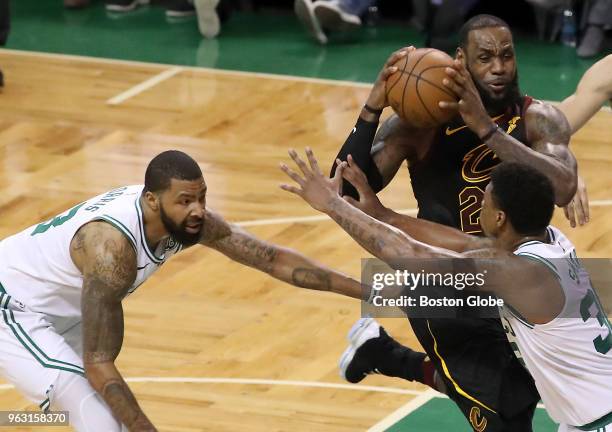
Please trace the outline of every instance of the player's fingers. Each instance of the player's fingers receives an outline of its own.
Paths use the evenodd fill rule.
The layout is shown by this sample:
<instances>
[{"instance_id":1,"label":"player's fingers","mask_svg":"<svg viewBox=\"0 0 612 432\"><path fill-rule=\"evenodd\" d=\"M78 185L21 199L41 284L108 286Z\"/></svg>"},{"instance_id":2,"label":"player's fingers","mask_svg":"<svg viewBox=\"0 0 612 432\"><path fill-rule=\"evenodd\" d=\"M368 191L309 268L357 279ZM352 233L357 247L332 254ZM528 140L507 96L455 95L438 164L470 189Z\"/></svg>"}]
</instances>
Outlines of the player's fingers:
<instances>
[{"instance_id":1,"label":"player's fingers","mask_svg":"<svg viewBox=\"0 0 612 432\"><path fill-rule=\"evenodd\" d=\"M458 96L460 97L463 93L464 91L464 87L458 83L456 79L446 78L444 78L442 82L442 83L452 91Z\"/></svg>"},{"instance_id":2,"label":"player's fingers","mask_svg":"<svg viewBox=\"0 0 612 432\"><path fill-rule=\"evenodd\" d=\"M342 177L345 170L347 166L347 163L339 160L338 158L336 161L336 168L334 172L333 180L338 180Z\"/></svg>"},{"instance_id":3,"label":"player's fingers","mask_svg":"<svg viewBox=\"0 0 612 432\"><path fill-rule=\"evenodd\" d=\"M307 178L311 176L312 174L310 170L294 149L290 149L288 153L289 153L289 155L296 164Z\"/></svg>"},{"instance_id":4,"label":"player's fingers","mask_svg":"<svg viewBox=\"0 0 612 432\"><path fill-rule=\"evenodd\" d=\"M575 207L574 200L572 200L567 206L569 217L570 226L573 228L576 228Z\"/></svg>"},{"instance_id":5,"label":"player's fingers","mask_svg":"<svg viewBox=\"0 0 612 432\"><path fill-rule=\"evenodd\" d=\"M386 67L381 73L381 78L385 80L386 80L393 74L398 71L398 67L394 66L389 66L391 67Z\"/></svg>"},{"instance_id":6,"label":"player's fingers","mask_svg":"<svg viewBox=\"0 0 612 432\"><path fill-rule=\"evenodd\" d=\"M319 167L317 159L316 159L312 150L309 146L306 149L306 154L311 168L313 172L317 174L322 175L322 173Z\"/></svg>"},{"instance_id":7,"label":"player's fingers","mask_svg":"<svg viewBox=\"0 0 612 432\"><path fill-rule=\"evenodd\" d=\"M281 162L280 166L281 170L302 187L304 186L304 180L294 171L285 164Z\"/></svg>"},{"instance_id":8,"label":"player's fingers","mask_svg":"<svg viewBox=\"0 0 612 432\"><path fill-rule=\"evenodd\" d=\"M459 108L459 104L456 102L454 102L440 101L438 104L440 108L457 111Z\"/></svg>"},{"instance_id":9,"label":"player's fingers","mask_svg":"<svg viewBox=\"0 0 612 432\"><path fill-rule=\"evenodd\" d=\"M393 65L399 61L402 58L408 55L408 50L404 49L400 49L392 54L387 61L384 67L388 67Z\"/></svg>"},{"instance_id":10,"label":"player's fingers","mask_svg":"<svg viewBox=\"0 0 612 432\"><path fill-rule=\"evenodd\" d=\"M290 185L284 184L280 184L279 186L281 189L286 191L297 195L302 196L301 191L302 193L301 189L298 188Z\"/></svg>"},{"instance_id":11,"label":"player's fingers","mask_svg":"<svg viewBox=\"0 0 612 432\"><path fill-rule=\"evenodd\" d=\"M358 164L355 163L353 157L352 159L352 155L349 154L347 158L349 168L355 173L361 177L365 180L367 179L366 175L365 174L361 169Z\"/></svg>"},{"instance_id":12,"label":"player's fingers","mask_svg":"<svg viewBox=\"0 0 612 432\"><path fill-rule=\"evenodd\" d=\"M569 221L570 219L569 213L568 206L564 206L566 207L563 207L563 210L565 218Z\"/></svg>"},{"instance_id":13,"label":"player's fingers","mask_svg":"<svg viewBox=\"0 0 612 432\"><path fill-rule=\"evenodd\" d=\"M590 209L588 196L586 186L582 189L581 193L581 197L580 202L581 200L584 215L585 219L585 223L588 223L590 218Z\"/></svg>"}]
</instances>

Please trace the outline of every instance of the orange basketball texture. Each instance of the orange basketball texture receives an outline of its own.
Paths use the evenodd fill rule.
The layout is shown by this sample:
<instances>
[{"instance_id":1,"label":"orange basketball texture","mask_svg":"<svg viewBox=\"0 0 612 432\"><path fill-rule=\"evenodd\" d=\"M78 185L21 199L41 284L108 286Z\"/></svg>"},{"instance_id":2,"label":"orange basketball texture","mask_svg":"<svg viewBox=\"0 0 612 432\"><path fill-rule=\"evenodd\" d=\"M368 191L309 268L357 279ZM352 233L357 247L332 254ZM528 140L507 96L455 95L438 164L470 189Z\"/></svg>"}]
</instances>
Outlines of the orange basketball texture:
<instances>
[{"instance_id":1,"label":"orange basketball texture","mask_svg":"<svg viewBox=\"0 0 612 432\"><path fill-rule=\"evenodd\" d=\"M456 102L458 99L454 93L441 82L446 77L445 68L452 65L453 59L447 54L436 49L424 48L414 51L396 63L398 70L387 79L386 86L387 98L394 111L409 124L418 128L430 128L439 126L447 122L457 114L453 111L440 108L438 102L443 101Z\"/></svg>"}]
</instances>

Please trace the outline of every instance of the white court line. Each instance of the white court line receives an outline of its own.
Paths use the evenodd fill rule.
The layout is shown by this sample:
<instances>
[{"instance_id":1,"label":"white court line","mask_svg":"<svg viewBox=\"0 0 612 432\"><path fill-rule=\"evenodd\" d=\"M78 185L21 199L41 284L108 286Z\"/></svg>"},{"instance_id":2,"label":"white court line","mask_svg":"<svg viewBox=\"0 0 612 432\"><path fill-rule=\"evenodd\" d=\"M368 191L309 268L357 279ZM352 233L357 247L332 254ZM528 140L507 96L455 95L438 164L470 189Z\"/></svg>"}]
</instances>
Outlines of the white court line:
<instances>
[{"instance_id":1,"label":"white court line","mask_svg":"<svg viewBox=\"0 0 612 432\"><path fill-rule=\"evenodd\" d=\"M198 71L224 75L256 77L268 79L319 84L323 84L348 87L371 88L372 84L368 83L353 81L306 77L278 74L243 71L194 66L179 66L185 70ZM166 68L177 65L151 62L147 62L128 60L124 60L96 57L31 51L27 51L8 49L0 49L0 53L7 52L15 55L26 56L34 56L85 62L97 62L107 64L112 64L145 67L153 67Z\"/></svg>"},{"instance_id":2,"label":"white court line","mask_svg":"<svg viewBox=\"0 0 612 432\"><path fill-rule=\"evenodd\" d=\"M358 385L311 381L273 380L267 379L234 378L221 378L206 377L202 378L192 377L132 377L126 379L127 382L138 383L188 383L211 384L222 384L286 386L337 389L342 390L361 391L400 394L418 396L422 394L422 391L389 387ZM1 384L0 390L5 390L15 388L10 384Z\"/></svg>"},{"instance_id":3,"label":"white court line","mask_svg":"<svg viewBox=\"0 0 612 432\"><path fill-rule=\"evenodd\" d=\"M282 218L277 218L261 219L245 221L235 222L236 225L244 227L260 226L280 224L317 222L325 221L329 221L333 220L323 213L319 215L290 217ZM589 202L589 207L597 207L612 206L612 200L595 200ZM395 211L398 213L414 216L416 216L418 209L403 209Z\"/></svg>"},{"instance_id":4,"label":"white court line","mask_svg":"<svg viewBox=\"0 0 612 432\"><path fill-rule=\"evenodd\" d=\"M412 412L416 410L435 397L440 394L438 392L432 389L428 389L407 403L396 410L368 429L368 432L383 432Z\"/></svg>"},{"instance_id":5,"label":"white court line","mask_svg":"<svg viewBox=\"0 0 612 432\"><path fill-rule=\"evenodd\" d=\"M106 104L116 106L133 97L180 73L184 70L182 67L172 67L150 78L107 100Z\"/></svg>"},{"instance_id":6,"label":"white court line","mask_svg":"<svg viewBox=\"0 0 612 432\"><path fill-rule=\"evenodd\" d=\"M324 214L319 215L307 216L301 216L281 218L262 219L246 221L236 222L236 225L244 227L257 226L281 224L294 223L303 223L325 221L333 221L330 217ZM411 215L415 216L419 209L404 209L402 210L397 210L396 213Z\"/></svg>"}]
</instances>

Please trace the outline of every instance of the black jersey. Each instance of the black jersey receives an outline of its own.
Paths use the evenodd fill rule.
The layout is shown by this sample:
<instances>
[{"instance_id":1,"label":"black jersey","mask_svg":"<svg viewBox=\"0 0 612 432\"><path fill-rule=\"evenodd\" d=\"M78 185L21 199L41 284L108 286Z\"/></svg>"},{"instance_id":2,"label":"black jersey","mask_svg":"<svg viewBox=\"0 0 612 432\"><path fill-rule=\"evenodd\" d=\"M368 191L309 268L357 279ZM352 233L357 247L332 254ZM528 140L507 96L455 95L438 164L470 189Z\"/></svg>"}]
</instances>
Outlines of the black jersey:
<instances>
[{"instance_id":1,"label":"black jersey","mask_svg":"<svg viewBox=\"0 0 612 432\"><path fill-rule=\"evenodd\" d=\"M410 318L411 324L416 336L445 381L449 395L459 406L474 428L479 431L472 418L476 411L489 419L488 431L531 431L531 417L539 396L529 373L520 365L510 347L499 319L463 318L449 319L429 318ZM439 128L429 150L424 158L409 167L413 190L419 206L418 217L460 229L464 232L477 235L482 233L479 223L482 198L492 170L501 161L459 118ZM526 96L504 114L493 118L500 128L527 146L524 114L533 99ZM518 428L508 419L517 416L525 425Z\"/></svg>"},{"instance_id":2,"label":"black jersey","mask_svg":"<svg viewBox=\"0 0 612 432\"><path fill-rule=\"evenodd\" d=\"M465 233L476 234L482 233L479 221L480 210L485 188L490 179L491 170L501 161L490 148L479 140L478 136L463 123L461 116L439 128L432 144L423 160L409 164L409 169L413 191L419 207L418 217L460 229ZM518 104L508 109L506 113L493 118L501 129L526 145L526 133L524 119L524 113L532 101L531 97L526 96L521 98Z\"/></svg>"}]
</instances>

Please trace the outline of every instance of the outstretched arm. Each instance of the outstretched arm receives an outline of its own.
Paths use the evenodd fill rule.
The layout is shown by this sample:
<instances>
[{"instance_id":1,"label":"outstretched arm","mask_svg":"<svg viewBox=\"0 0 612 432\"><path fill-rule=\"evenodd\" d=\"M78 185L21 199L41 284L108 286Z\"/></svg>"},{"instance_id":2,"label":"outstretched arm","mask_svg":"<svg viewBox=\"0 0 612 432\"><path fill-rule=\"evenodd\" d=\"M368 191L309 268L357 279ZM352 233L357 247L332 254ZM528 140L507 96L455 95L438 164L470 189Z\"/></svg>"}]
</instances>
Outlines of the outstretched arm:
<instances>
[{"instance_id":1,"label":"outstretched arm","mask_svg":"<svg viewBox=\"0 0 612 432\"><path fill-rule=\"evenodd\" d=\"M360 299L364 296L359 282L339 272L332 270L309 259L291 249L272 244L257 238L234 224L227 223L220 215L209 211L206 216L206 223L207 227L200 243L219 251L233 260L257 269L283 281L302 288L323 291L329 291L355 298Z\"/></svg>"},{"instance_id":2,"label":"outstretched arm","mask_svg":"<svg viewBox=\"0 0 612 432\"><path fill-rule=\"evenodd\" d=\"M123 340L124 322L121 302L136 278L136 253L127 238L115 228L104 222L93 222L84 226L75 234L70 246L71 257L83 275L83 289L81 302L83 327L84 367L86 377L94 389L100 394L111 409L114 416L132 431L155 431L155 428L144 413L114 363L120 351Z\"/></svg>"},{"instance_id":3,"label":"outstretched arm","mask_svg":"<svg viewBox=\"0 0 612 432\"><path fill-rule=\"evenodd\" d=\"M443 83L460 97L460 102L440 102L440 107L457 111L462 117L466 125L484 141L491 150L503 161L515 161L530 165L546 175L552 181L555 192L555 201L558 206L565 206L573 198L577 183L577 164L574 156L569 149L570 128L564 115L552 105L534 102L526 111L525 120L527 131L527 140L531 144L530 148L498 128L486 111L470 74L461 61L455 60L452 68L445 69L448 76Z\"/></svg>"},{"instance_id":4,"label":"outstretched arm","mask_svg":"<svg viewBox=\"0 0 612 432\"><path fill-rule=\"evenodd\" d=\"M467 234L457 229L425 220L398 213L383 205L368 183L364 174L354 162L349 155L346 167L342 172L343 178L351 183L359 193L359 201L347 196L344 199L370 216L397 228L416 240L434 246L458 252L464 252L470 250L487 248L492 246L492 240Z\"/></svg>"},{"instance_id":5,"label":"outstretched arm","mask_svg":"<svg viewBox=\"0 0 612 432\"><path fill-rule=\"evenodd\" d=\"M310 167L292 149L289 154L305 177L302 177L286 166L282 170L300 186L282 185L281 188L299 196L316 209L327 214L364 248L394 269L405 270L415 273L423 271L430 273L483 273L487 275L487 282L483 288L501 297L534 323L542 323L550 321L562 310L564 298L563 294L554 276L542 264L534 263L502 250L491 248L461 254L442 248L420 242L401 231L369 216L340 197L320 171L316 160L311 150L306 149ZM346 162L338 165L337 176L346 168ZM427 260L418 260L418 258L432 258Z\"/></svg>"},{"instance_id":6,"label":"outstretched arm","mask_svg":"<svg viewBox=\"0 0 612 432\"><path fill-rule=\"evenodd\" d=\"M562 101L559 107L568 120L572 134L581 128L601 107L607 101L612 100L612 53L597 62L587 70L581 79L574 94Z\"/></svg>"}]
</instances>

